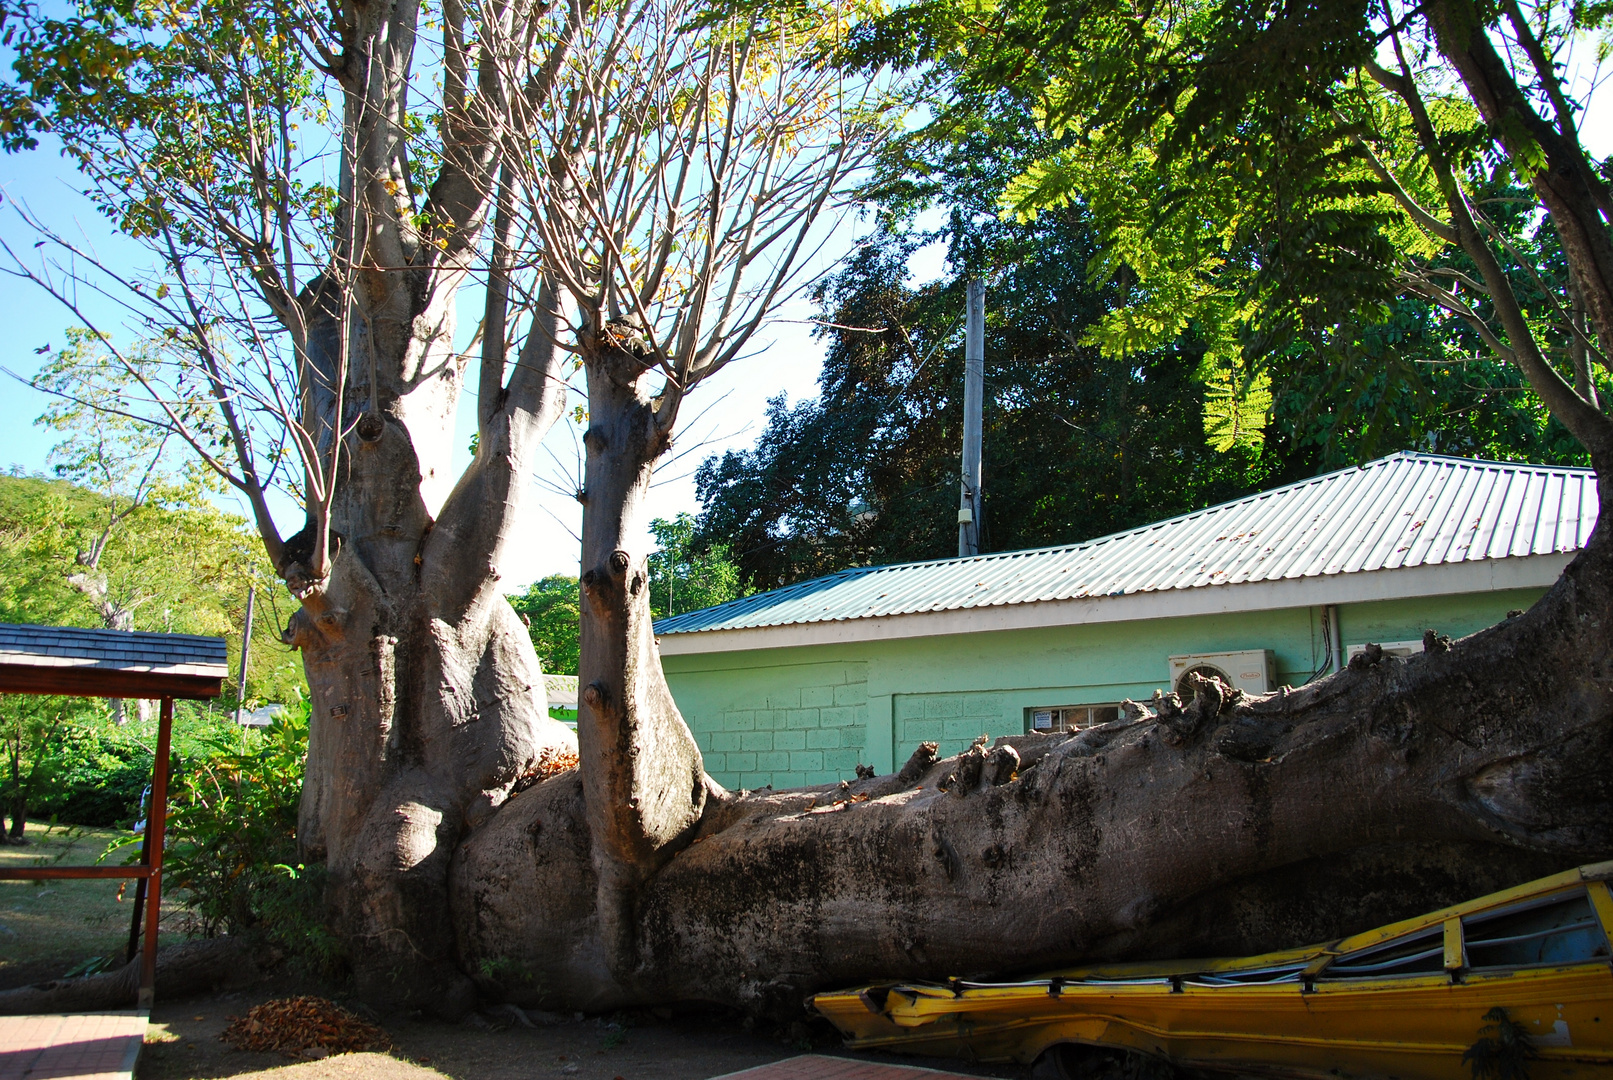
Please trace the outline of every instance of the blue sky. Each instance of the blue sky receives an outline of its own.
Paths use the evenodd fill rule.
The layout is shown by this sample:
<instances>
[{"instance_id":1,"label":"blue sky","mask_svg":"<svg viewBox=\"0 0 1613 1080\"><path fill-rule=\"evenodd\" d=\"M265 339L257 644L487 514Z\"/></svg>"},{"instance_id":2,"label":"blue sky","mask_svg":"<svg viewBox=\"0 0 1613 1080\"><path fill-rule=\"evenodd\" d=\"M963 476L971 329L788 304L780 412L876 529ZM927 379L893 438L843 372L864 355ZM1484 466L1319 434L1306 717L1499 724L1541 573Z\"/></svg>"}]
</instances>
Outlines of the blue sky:
<instances>
[{"instance_id":1,"label":"blue sky","mask_svg":"<svg viewBox=\"0 0 1613 1080\"><path fill-rule=\"evenodd\" d=\"M663 468L651 493L650 516L670 517L683 510L698 512L692 473L704 455L751 445L759 433L768 399L782 392L793 402L815 395L824 352L803 321L817 313L800 298L789 305L755 343L756 355L725 370L691 396L674 452L696 448ZM47 139L37 151L0 156L0 190L7 203L24 205L59 232L83 239L108 262L133 268L150 262L142 247L116 236L81 192L76 172ZM538 577L557 572L576 574L580 508L574 500L534 480L518 528L522 541L502 572L508 589L514 592ZM73 319L65 308L31 284L0 277L0 325L7 329L0 347L0 366L26 378L36 372L44 345L60 346ZM45 405L44 396L8 376L0 376L0 469L46 470L52 433L33 424ZM555 480L577 470L575 432L563 422L549 436L539 469ZM1613 124L1597 93L1580 126L1588 148L1599 156L1613 151ZM0 205L0 236L20 252L32 247L35 238L10 205ZM468 445L474 426L474 386L462 400L458 418L456 470L469 461ZM914 282L935 279L945 270L945 250L936 244L916 254L910 265ZM120 321L105 303L82 298L104 327L118 328ZM860 229L850 222L834 250L824 257L820 270L844 253ZM276 513L295 531L297 511L285 500ZM245 515L237 497L223 496L220 504ZM475 327L474 313L459 320L466 336Z\"/></svg>"},{"instance_id":2,"label":"blue sky","mask_svg":"<svg viewBox=\"0 0 1613 1080\"><path fill-rule=\"evenodd\" d=\"M698 447L662 469L651 493L650 516L670 517L681 511L698 512L692 473L705 455L752 444L759 433L767 399L783 392L793 402L815 394L824 351L803 321L816 315L809 303L801 298L788 305L755 344L757 355L732 365L691 396L674 452ZM59 232L84 241L105 260L119 266L138 267L151 262L143 248L113 232L80 190L82 185L72 167L47 140L36 151L0 156L0 188L6 203L23 205ZM518 528L523 541L502 572L511 592L547 573L577 573L577 533L580 529L580 507L572 499L534 481ZM68 310L31 283L0 277L0 325L8 328L0 345L0 366L26 378L38 370L43 346L61 347L66 329L75 324ZM53 433L34 424L46 404L44 395L6 375L0 378L0 468L45 471ZM563 422L550 435L539 467L556 480L577 461L574 432ZM0 236L23 254L36 240L11 205L0 205ZM456 470L466 463L475 422L473 386L462 400L458 418ZM943 272L944 251L933 245L913 259L915 280L929 280ZM92 316L115 332L122 322L107 302L81 297ZM284 499L275 514L295 532L298 512ZM843 228L839 243L826 265L846 249L857 230ZM245 516L245 507L235 495L220 496L221 505ZM475 327L474 313L460 319L465 335Z\"/></svg>"}]
</instances>

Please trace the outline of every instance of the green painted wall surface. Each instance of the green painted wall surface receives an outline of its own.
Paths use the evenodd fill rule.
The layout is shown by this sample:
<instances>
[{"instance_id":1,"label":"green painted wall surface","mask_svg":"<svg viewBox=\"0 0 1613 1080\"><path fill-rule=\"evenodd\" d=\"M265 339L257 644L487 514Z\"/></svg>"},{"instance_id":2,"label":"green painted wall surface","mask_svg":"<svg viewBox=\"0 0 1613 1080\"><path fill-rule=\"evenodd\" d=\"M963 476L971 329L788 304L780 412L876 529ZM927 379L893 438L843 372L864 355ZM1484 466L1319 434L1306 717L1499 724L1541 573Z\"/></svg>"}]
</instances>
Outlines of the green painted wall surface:
<instances>
[{"instance_id":1,"label":"green painted wall surface","mask_svg":"<svg viewBox=\"0 0 1613 1080\"><path fill-rule=\"evenodd\" d=\"M1277 684L1301 685L1325 665L1320 607L845 644L664 657L667 681L716 781L730 788L791 787L829 783L853 777L859 761L886 773L898 767L921 741L938 741L943 756L959 752L975 737L1023 733L1028 709L1146 699L1169 682L1169 655L1263 649L1275 652ZM1345 644L1419 640L1427 628L1459 638L1502 620L1509 610L1528 608L1542 593L1539 589L1341 605L1339 622Z\"/></svg>"}]
</instances>

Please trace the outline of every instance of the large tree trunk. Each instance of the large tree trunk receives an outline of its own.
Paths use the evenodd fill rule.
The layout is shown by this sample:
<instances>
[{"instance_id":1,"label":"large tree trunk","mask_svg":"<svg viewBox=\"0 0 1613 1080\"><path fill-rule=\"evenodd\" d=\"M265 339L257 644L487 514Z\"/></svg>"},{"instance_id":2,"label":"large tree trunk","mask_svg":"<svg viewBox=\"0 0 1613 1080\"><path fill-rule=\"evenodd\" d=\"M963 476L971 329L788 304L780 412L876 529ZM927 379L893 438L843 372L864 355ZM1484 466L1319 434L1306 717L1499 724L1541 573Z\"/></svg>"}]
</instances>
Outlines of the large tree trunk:
<instances>
[{"instance_id":1,"label":"large tree trunk","mask_svg":"<svg viewBox=\"0 0 1613 1080\"><path fill-rule=\"evenodd\" d=\"M665 684L652 632L642 509L654 464L669 442L647 388L648 363L616 329L607 325L584 353L589 373L590 426L586 434L585 512L582 552L582 603L578 737L585 799L590 811L592 868L604 957L613 974L630 983L638 976L639 898L643 885L692 838L710 797L724 794L704 773L701 755Z\"/></svg>"},{"instance_id":2,"label":"large tree trunk","mask_svg":"<svg viewBox=\"0 0 1613 1080\"><path fill-rule=\"evenodd\" d=\"M1500 56L1492 40L1489 21L1473 0L1437 0L1423 9L1441 54L1453 66L1496 141L1504 148L1522 179L1529 183L1548 214L1563 251L1575 292L1585 308L1601 346L1604 366L1613 355L1613 240L1607 225L1613 218L1613 196L1584 149L1569 117L1560 117L1555 125L1544 118L1519 86L1519 79L1528 80L1527 70ZM1556 83L1560 73L1541 51L1536 74L1544 84ZM1528 45L1539 49L1531 34Z\"/></svg>"},{"instance_id":3,"label":"large tree trunk","mask_svg":"<svg viewBox=\"0 0 1613 1080\"><path fill-rule=\"evenodd\" d=\"M498 403L483 416L476 459L439 508L431 495L445 472L463 361L451 351L453 290L439 280L436 289L396 290L418 299L387 320L373 319L376 341L356 343L355 352L375 348L383 362L357 367L346 400L346 467L331 514L334 557L325 583L301 590L302 605L284 635L302 651L313 708L307 771L299 817L299 840L306 858L327 861L333 921L349 947L360 993L375 1001L426 1006L452 1016L473 1004L472 986L453 964L446 886L450 856L461 837L502 803L515 783L548 749L575 750L574 734L549 716L539 663L528 634L500 590L499 568L535 444L565 401L563 384L551 378L558 360L551 341L533 341L507 391L489 390ZM295 559L312 545L307 532L287 545ZM333 411L336 398L326 394L315 407ZM326 334L327 359L339 345Z\"/></svg>"},{"instance_id":4,"label":"large tree trunk","mask_svg":"<svg viewBox=\"0 0 1613 1080\"><path fill-rule=\"evenodd\" d=\"M809 993L874 977L926 977L1034 970L1094 957L1234 954L1318 941L1613 853L1613 634L1613 527L1604 522L1553 589L1528 613L1454 643L1431 637L1423 654L1403 660L1369 652L1342 672L1296 690L1237 700L1210 683L1184 708L1163 707L1074 736L1018 737L1019 769L1006 751L931 763L920 754L901 774L797 792L712 796L695 838L641 885L632 905L636 963L630 979L613 970L592 895L587 819L594 778L566 773L517 796L459 849L451 888L462 963L511 974L490 990L550 1006L593 1008L647 1001L704 1000L787 1014Z\"/></svg>"}]
</instances>

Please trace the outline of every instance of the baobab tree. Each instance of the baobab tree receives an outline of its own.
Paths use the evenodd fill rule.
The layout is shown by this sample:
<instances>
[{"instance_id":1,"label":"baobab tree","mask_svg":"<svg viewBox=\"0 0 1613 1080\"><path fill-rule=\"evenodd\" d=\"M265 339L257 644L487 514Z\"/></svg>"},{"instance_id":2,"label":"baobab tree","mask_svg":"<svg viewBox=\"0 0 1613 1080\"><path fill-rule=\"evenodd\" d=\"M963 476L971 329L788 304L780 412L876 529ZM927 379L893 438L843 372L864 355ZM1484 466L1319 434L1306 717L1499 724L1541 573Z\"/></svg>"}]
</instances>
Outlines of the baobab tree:
<instances>
[{"instance_id":1,"label":"baobab tree","mask_svg":"<svg viewBox=\"0 0 1613 1080\"><path fill-rule=\"evenodd\" d=\"M28 9L13 17L25 42L8 130L15 146L48 129L80 164L101 207L157 257L150 272L132 276L22 212L46 245L41 256L12 254L11 273L45 288L106 343L125 412L185 445L248 501L266 549L299 607L283 637L301 650L315 710L298 834L305 855L329 865L331 918L350 944L361 988L372 997L462 1011L472 987L454 964L445 877L457 843L493 815L522 776L576 746L574 735L547 717L537 657L497 584L535 446L565 405L567 360L580 356L591 378L586 549L611 553L639 542L639 510L653 464L670 443L681 395L737 358L766 317L798 289L822 239L819 217L869 152L878 117L863 113L876 84L846 82L818 60L850 26L830 7L715 19L685 4L636 0L614 6L426 5L250 8L201 18L178 8L151 22L59 21ZM448 472L455 407L471 360L454 347L457 298L467 282L483 285L475 459L457 481ZM78 299L95 289L123 308L143 344L121 343ZM682 737L692 790L703 783L698 757L655 669L665 735ZM270 507L277 489L302 505L303 529L284 536ZM600 852L610 853L614 803L646 787L604 794ZM628 663L624 636L602 662L596 618L590 664ZM650 369L667 377L654 396L641 388ZM612 430L629 442L600 454ZM618 689L652 675L621 673ZM439 33L427 58L424 23Z\"/></svg>"},{"instance_id":2,"label":"baobab tree","mask_svg":"<svg viewBox=\"0 0 1613 1080\"><path fill-rule=\"evenodd\" d=\"M848 28L838 7L824 4L722 16L686 0L651 0L590 25L572 46L564 108L538 118L545 165L527 180L536 254L576 309L564 340L586 373L588 393L583 502L579 740L588 801L598 909L610 967L631 966L636 932L633 908L638 891L690 838L716 788L663 680L651 633L644 499L655 464L670 449L680 409L688 393L744 355L765 319L798 290L833 228L829 211L877 145L882 87L869 78L851 82L817 58L836 46Z\"/></svg>"},{"instance_id":3,"label":"baobab tree","mask_svg":"<svg viewBox=\"0 0 1613 1080\"><path fill-rule=\"evenodd\" d=\"M331 863L333 916L354 947L363 993L458 1012L479 992L575 1008L680 1000L718 1001L788 1015L809 991L871 975L935 976L1149 952L1267 946L1613 851L1613 783L1599 766L1613 749L1613 542L1605 527L1532 611L1406 661L1368 652L1352 668L1293 692L1245 699L1210 681L1073 737L1025 737L940 762L927 745L896 774L797 792L728 793L711 781L659 673L638 520L645 486L691 389L734 360L801 272L816 226L878 133L873 80L848 85L816 61L848 31L835 6L700 12L668 0L602 8L442 7L440 108L425 119L409 107L420 7L261 12L251 25L288 31L245 38L237 24L198 39L186 23L121 57L128 38L95 39L119 75L100 103L43 114L112 190L105 196L166 261L163 281L127 281L152 329L176 343L174 379L148 383L148 409L253 499L267 548L302 606L287 635L302 648L317 709L302 823L304 847ZM580 766L510 794L533 762L568 738L545 723L530 647L495 585L529 448L556 412L568 357L586 373ZM451 488L441 465L463 359L451 346L454 288L476 275L486 282L476 460ZM1609 475L1613 423L1547 363L1522 356L1536 327L1496 309L1472 309ZM287 161L292 119L324 116L315 77L336 88L335 174L323 187ZM309 524L293 538L274 532L266 494L293 461ZM1590 256L1567 267L1583 298L1593 290ZM1464 174L1439 187L1460 220ZM219 117L205 139L173 117ZM1458 244L1500 242L1456 221ZM71 298L44 267L14 266ZM432 119L441 138L421 152Z\"/></svg>"},{"instance_id":4,"label":"baobab tree","mask_svg":"<svg viewBox=\"0 0 1613 1080\"><path fill-rule=\"evenodd\" d=\"M451 885L462 961L513 974L488 991L571 1008L699 998L795 1016L809 992L862 979L1005 973L1099 958L1232 954L1325 939L1613 853L1613 781L1600 765L1613 751L1613 537L1605 520L1553 589L1528 612L1456 643L1429 632L1423 654L1402 661L1370 648L1346 670L1296 690L1252 698L1201 678L1192 699L1129 705L1125 719L1074 735L1014 737L942 762L927 744L895 775L791 792L722 793L706 779L659 685L643 587L630 549L587 548L589 619L584 658L583 769L525 792L461 847ZM1301 253L1440 304L1521 375L1593 458L1605 501L1613 468L1613 431L1587 365L1609 366L1599 291L1613 203L1578 139L1555 52L1574 31L1555 9L1506 9L1490 21L1456 1L1414 11L1345 3L1306 15L1226 16L1186 54L1174 16L1101 3L1051 14L1006 4L987 19L971 6L930 5L912 14L928 58L1019 45L1000 66L1036 85L1052 121L1074 127L1080 116L1055 107L1114 94L1103 119L1136 140L1164 130L1160 200L1174 214L1210 208L1182 228L1211 238L1206 266L1223 262L1228 186L1211 183L1197 202L1191 150L1203 149L1202 178L1249 151L1248 176L1291 164L1249 133L1267 120L1287 136L1295 107L1335 124L1311 175L1320 224L1287 221L1321 251ZM1472 189L1487 182L1499 154L1540 197L1536 259L1483 212ZM1128 158L1098 131L1081 163L1090 177ZM579 878L593 887L539 908L513 898L560 895ZM1396 247L1370 231L1411 228L1424 240ZM1457 139L1453 125L1475 114L1447 95L1466 86L1477 118ZM1177 107L1208 134L1165 128ZM1045 79L1051 55L1070 60L1068 78ZM1038 190L1075 198L1048 169ZM1135 241L1161 222L1129 221ZM1224 94L1203 93L1204 79L1228 81ZM603 431L598 452L629 444ZM1181 96L1147 81L1178 78ZM1117 64L1131 62L1136 80L1116 79ZM1549 261L1554 238L1567 259Z\"/></svg>"},{"instance_id":5,"label":"baobab tree","mask_svg":"<svg viewBox=\"0 0 1613 1080\"><path fill-rule=\"evenodd\" d=\"M21 44L6 130L14 149L48 129L90 180L92 197L122 232L143 242L155 260L143 273L112 266L25 212L44 246L11 245L11 273L45 287L112 352L108 378L125 384L118 410L185 444L247 502L268 555L299 606L283 636L302 653L314 714L299 833L305 856L328 863L332 920L352 944L360 983L378 996L450 1002L469 985L450 962L445 879L453 844L494 810L538 757L575 745L570 731L548 717L540 670L528 636L499 590L499 568L537 443L558 415L567 395L553 328L554 297L531 275L486 290L480 338L476 457L461 477L449 474L455 413L470 360L453 342L462 287L489 275L483 225L494 212L497 180L512 152L525 152L518 124L546 102L590 6L277 4L193 10L183 5L125 20L106 8L59 20L32 9L7 11ZM271 511L277 491L301 504L303 528L287 536ZM125 327L95 325L106 308L125 314ZM80 300L98 291L106 302L92 312Z\"/></svg>"}]
</instances>

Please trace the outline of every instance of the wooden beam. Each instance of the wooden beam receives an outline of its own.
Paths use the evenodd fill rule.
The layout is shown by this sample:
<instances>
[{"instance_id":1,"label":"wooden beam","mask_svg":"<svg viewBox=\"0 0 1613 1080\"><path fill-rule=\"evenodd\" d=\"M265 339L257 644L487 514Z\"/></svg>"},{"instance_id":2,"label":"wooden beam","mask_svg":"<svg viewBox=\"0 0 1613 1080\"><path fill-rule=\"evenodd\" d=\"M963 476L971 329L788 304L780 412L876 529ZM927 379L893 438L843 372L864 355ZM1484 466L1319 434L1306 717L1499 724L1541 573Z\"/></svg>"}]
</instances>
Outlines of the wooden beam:
<instances>
[{"instance_id":1,"label":"wooden beam","mask_svg":"<svg viewBox=\"0 0 1613 1080\"><path fill-rule=\"evenodd\" d=\"M149 877L152 872L151 868L141 865L115 867L109 866L61 866L0 869L0 880L112 879L132 879Z\"/></svg>"},{"instance_id":2,"label":"wooden beam","mask_svg":"<svg viewBox=\"0 0 1613 1080\"><path fill-rule=\"evenodd\" d=\"M0 692L15 693L55 694L87 697L155 699L167 698L206 699L219 697L222 687L222 676L216 677L85 667L41 666L0 662Z\"/></svg>"}]
</instances>

